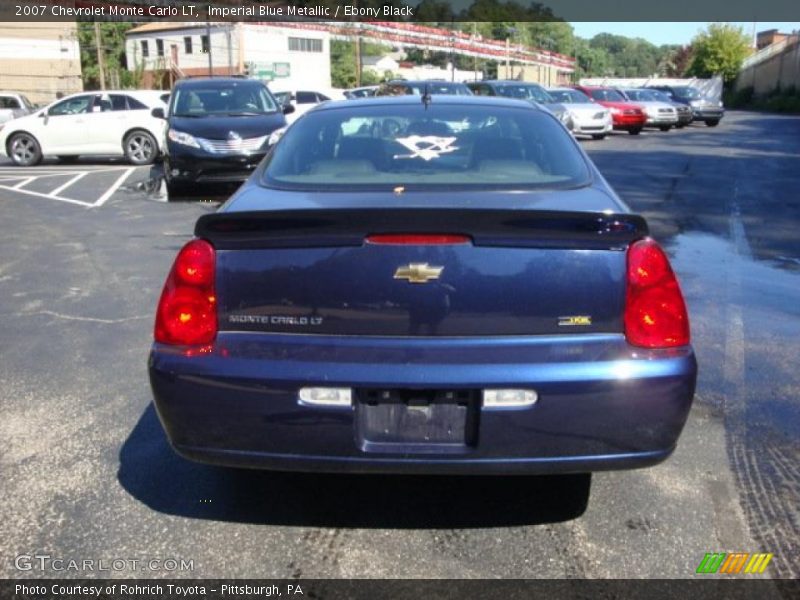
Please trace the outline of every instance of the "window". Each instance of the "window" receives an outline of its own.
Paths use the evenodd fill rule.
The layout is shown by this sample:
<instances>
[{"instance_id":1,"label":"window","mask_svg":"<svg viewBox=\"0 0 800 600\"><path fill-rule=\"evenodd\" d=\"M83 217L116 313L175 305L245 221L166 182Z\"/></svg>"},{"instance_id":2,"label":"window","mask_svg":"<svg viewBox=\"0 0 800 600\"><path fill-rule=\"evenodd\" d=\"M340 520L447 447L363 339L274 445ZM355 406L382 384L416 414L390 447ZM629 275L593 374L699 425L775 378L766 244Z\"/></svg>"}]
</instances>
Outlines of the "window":
<instances>
[{"instance_id":1,"label":"window","mask_svg":"<svg viewBox=\"0 0 800 600\"><path fill-rule=\"evenodd\" d=\"M164 43L162 39L156 39L157 54L160 58L164 56Z\"/></svg>"},{"instance_id":2,"label":"window","mask_svg":"<svg viewBox=\"0 0 800 600\"><path fill-rule=\"evenodd\" d=\"M399 185L412 189L501 189L506 190L586 186L590 181L590 172L573 139L558 123L543 112L523 107L461 105L438 102L425 106L418 104L364 106L308 112L288 129L267 160L264 182L269 186L285 189L321 190L342 190L359 189L390 190Z\"/></svg>"},{"instance_id":3,"label":"window","mask_svg":"<svg viewBox=\"0 0 800 600\"><path fill-rule=\"evenodd\" d=\"M142 57L147 58L149 55L149 45L148 40L141 40L140 44L141 44Z\"/></svg>"},{"instance_id":4,"label":"window","mask_svg":"<svg viewBox=\"0 0 800 600\"><path fill-rule=\"evenodd\" d=\"M233 83L193 83L177 86L172 94L173 98L170 112L176 116L193 116L198 118L216 114L220 115L261 114L276 112L278 109L267 89L262 83L249 80Z\"/></svg>"},{"instance_id":5,"label":"window","mask_svg":"<svg viewBox=\"0 0 800 600\"><path fill-rule=\"evenodd\" d=\"M317 103L317 98L315 92L299 91L296 94L296 104L312 104Z\"/></svg>"},{"instance_id":6,"label":"window","mask_svg":"<svg viewBox=\"0 0 800 600\"><path fill-rule=\"evenodd\" d=\"M145 105L139 101L126 95L114 94L110 94L109 97L111 106L111 110L116 111L135 110L148 109Z\"/></svg>"},{"instance_id":7,"label":"window","mask_svg":"<svg viewBox=\"0 0 800 600\"><path fill-rule=\"evenodd\" d=\"M322 53L322 39L288 37L289 45L289 51L306 52L313 52Z\"/></svg>"},{"instance_id":8,"label":"window","mask_svg":"<svg viewBox=\"0 0 800 600\"><path fill-rule=\"evenodd\" d=\"M185 54L193 54L192 38L191 36L187 36L185 37L184 38L184 44Z\"/></svg>"},{"instance_id":9,"label":"window","mask_svg":"<svg viewBox=\"0 0 800 600\"><path fill-rule=\"evenodd\" d=\"M202 35L201 38L201 49L202 53L206 53L206 54L210 52L210 43L209 36L207 35Z\"/></svg>"},{"instance_id":10,"label":"window","mask_svg":"<svg viewBox=\"0 0 800 600\"><path fill-rule=\"evenodd\" d=\"M57 116L84 113L89 112L89 108L92 104L94 99L94 95L81 95L64 100L54 105L49 109L48 114L50 116Z\"/></svg>"},{"instance_id":11,"label":"window","mask_svg":"<svg viewBox=\"0 0 800 600\"><path fill-rule=\"evenodd\" d=\"M21 108L19 102L16 98L12 97L0 97L0 108L5 109L16 109Z\"/></svg>"}]
</instances>

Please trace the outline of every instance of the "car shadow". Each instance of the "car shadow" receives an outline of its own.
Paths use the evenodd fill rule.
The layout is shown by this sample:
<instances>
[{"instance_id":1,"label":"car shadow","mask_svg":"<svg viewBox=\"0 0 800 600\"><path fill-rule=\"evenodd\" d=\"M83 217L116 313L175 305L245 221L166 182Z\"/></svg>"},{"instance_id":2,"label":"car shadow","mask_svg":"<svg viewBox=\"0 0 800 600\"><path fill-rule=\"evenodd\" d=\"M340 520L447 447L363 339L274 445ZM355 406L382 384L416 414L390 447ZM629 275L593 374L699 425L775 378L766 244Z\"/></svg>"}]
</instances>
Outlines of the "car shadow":
<instances>
[{"instance_id":1,"label":"car shadow","mask_svg":"<svg viewBox=\"0 0 800 600\"><path fill-rule=\"evenodd\" d=\"M470 477L390 475L304 474L220 468L193 463L180 457L170 448L151 402L121 448L118 481L129 494L154 510L171 515L231 522L299 526L374 528L463 528L494 527L562 522L582 516L588 503L591 479L590 474L533 477L517 476Z\"/></svg>"}]
</instances>

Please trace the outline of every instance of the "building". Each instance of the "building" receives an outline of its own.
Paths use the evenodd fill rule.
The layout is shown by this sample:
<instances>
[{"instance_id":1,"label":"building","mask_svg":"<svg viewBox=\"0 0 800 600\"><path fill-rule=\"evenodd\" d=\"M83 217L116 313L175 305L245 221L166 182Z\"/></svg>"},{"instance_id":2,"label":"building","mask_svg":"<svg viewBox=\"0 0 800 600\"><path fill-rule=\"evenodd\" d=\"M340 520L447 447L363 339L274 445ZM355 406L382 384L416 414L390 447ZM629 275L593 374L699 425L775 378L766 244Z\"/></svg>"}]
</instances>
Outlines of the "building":
<instances>
[{"instance_id":1,"label":"building","mask_svg":"<svg viewBox=\"0 0 800 600\"><path fill-rule=\"evenodd\" d=\"M210 23L169 22L143 24L126 32L126 57L128 69L142 69L144 87L169 88L176 79L191 76L248 74L268 81L278 80L283 88L330 88L330 36L326 31L299 29L296 24L258 23Z\"/></svg>"},{"instance_id":2,"label":"building","mask_svg":"<svg viewBox=\"0 0 800 600\"><path fill-rule=\"evenodd\" d=\"M33 103L48 103L56 99L57 94L69 94L83 90L81 73L80 52L77 33L77 24L73 22L50 22L42 20L34 22L0 22L0 81L3 90L19 92L25 94Z\"/></svg>"},{"instance_id":3,"label":"building","mask_svg":"<svg viewBox=\"0 0 800 600\"><path fill-rule=\"evenodd\" d=\"M793 34L781 33L776 29L771 29L758 32L756 35L756 48L759 50L771 45L785 40Z\"/></svg>"}]
</instances>

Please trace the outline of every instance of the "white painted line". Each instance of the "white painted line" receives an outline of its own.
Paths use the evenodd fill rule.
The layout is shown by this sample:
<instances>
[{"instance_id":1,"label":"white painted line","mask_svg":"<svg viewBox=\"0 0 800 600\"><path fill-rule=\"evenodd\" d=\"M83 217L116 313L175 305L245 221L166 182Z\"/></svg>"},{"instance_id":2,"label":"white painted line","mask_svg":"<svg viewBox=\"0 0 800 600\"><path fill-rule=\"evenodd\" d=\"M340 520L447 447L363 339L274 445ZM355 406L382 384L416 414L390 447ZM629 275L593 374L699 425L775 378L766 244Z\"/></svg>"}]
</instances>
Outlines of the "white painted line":
<instances>
[{"instance_id":1,"label":"white painted line","mask_svg":"<svg viewBox=\"0 0 800 600\"><path fill-rule=\"evenodd\" d=\"M103 205L119 188L124 182L136 169L136 167L130 167L118 178L96 202L90 206L98 207Z\"/></svg>"},{"instance_id":2,"label":"white painted line","mask_svg":"<svg viewBox=\"0 0 800 600\"><path fill-rule=\"evenodd\" d=\"M72 185L86 175L89 172L85 171L80 173L79 173L73 177L65 183L57 188L55 190L51 191L49 195L55 198L61 192Z\"/></svg>"},{"instance_id":3,"label":"white painted line","mask_svg":"<svg viewBox=\"0 0 800 600\"><path fill-rule=\"evenodd\" d=\"M13 189L17 190L30 183L36 179L35 177L28 177L22 181L17 184L13 186Z\"/></svg>"},{"instance_id":4,"label":"white painted line","mask_svg":"<svg viewBox=\"0 0 800 600\"><path fill-rule=\"evenodd\" d=\"M52 200L56 200L86 207L93 207L92 203L61 197L55 197L51 195L30 190L21 190L11 186L0 185L0 189L2 189L10 191L44 198Z\"/></svg>"}]
</instances>

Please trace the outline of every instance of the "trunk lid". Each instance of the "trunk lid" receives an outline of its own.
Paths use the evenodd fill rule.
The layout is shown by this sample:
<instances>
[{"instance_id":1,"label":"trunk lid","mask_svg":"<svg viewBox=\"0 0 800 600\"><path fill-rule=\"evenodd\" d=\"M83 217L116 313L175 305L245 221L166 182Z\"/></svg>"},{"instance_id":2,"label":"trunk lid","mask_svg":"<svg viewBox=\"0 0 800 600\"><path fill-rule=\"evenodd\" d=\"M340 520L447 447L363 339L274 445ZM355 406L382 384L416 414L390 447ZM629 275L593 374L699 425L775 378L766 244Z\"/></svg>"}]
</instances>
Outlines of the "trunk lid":
<instances>
[{"instance_id":1,"label":"trunk lid","mask_svg":"<svg viewBox=\"0 0 800 600\"><path fill-rule=\"evenodd\" d=\"M625 250L630 242L648 234L644 220L637 215L547 211L421 209L393 209L389 208L218 213L200 218L195 234L210 241L217 249L217 289L220 330L342 335L412 336L470 336L621 332L625 293ZM435 245L369 243L370 235L407 234L451 234L465 236L464 242Z\"/></svg>"}]
</instances>

